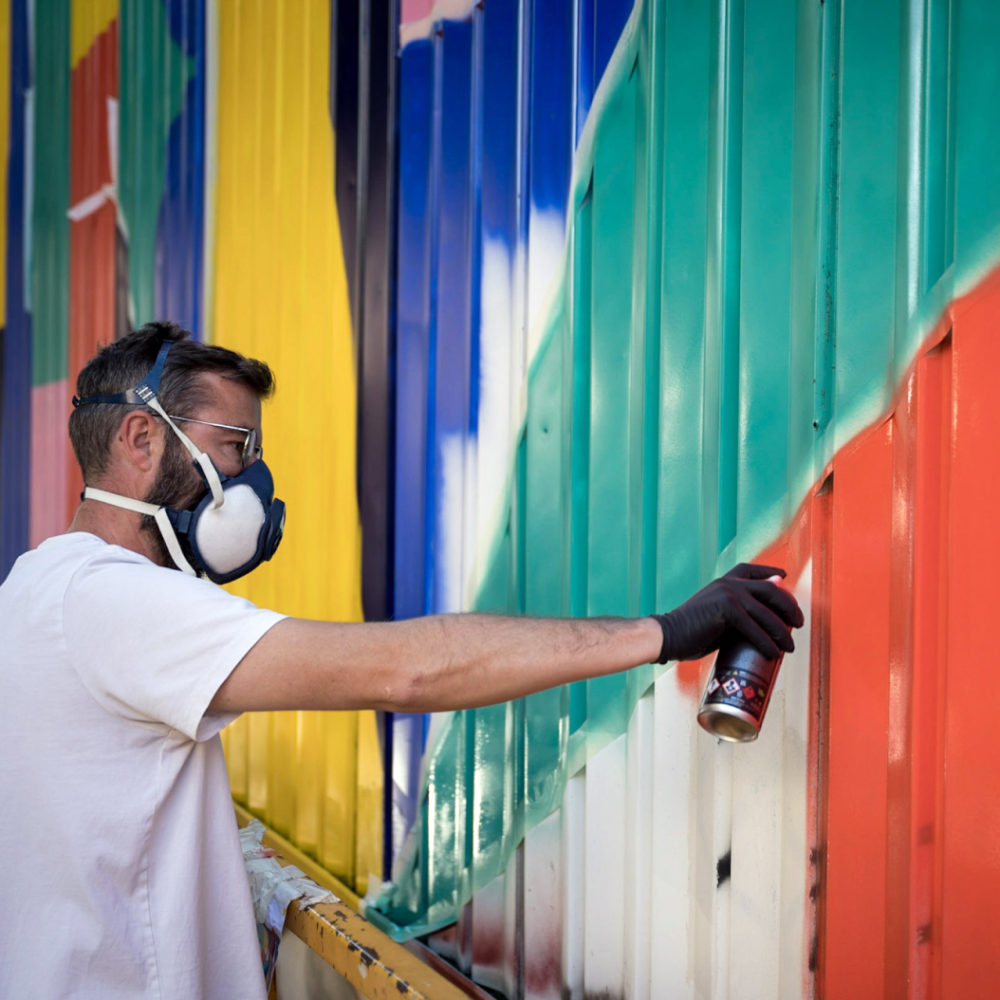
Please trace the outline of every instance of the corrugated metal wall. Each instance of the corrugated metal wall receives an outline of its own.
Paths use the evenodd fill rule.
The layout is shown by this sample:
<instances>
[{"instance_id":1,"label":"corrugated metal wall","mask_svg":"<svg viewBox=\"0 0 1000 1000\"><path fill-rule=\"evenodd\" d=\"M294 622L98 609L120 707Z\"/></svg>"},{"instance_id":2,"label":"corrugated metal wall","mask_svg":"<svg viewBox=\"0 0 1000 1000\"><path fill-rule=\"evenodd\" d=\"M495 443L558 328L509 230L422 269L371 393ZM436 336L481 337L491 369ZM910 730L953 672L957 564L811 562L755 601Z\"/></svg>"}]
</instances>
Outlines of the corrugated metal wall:
<instances>
[{"instance_id":1,"label":"corrugated metal wall","mask_svg":"<svg viewBox=\"0 0 1000 1000\"><path fill-rule=\"evenodd\" d=\"M1000 878L990 835L947 815L953 768L973 753L953 723L974 708L965 685L953 682L952 606L977 607L974 567L951 578L963 533L982 540L988 566L996 541L970 503L944 451L978 447L954 406L972 369L997 388L995 338L973 321L947 335L956 300L989 296L984 277L999 261L995 165L982 127L999 92L993 61L969 56L1000 30L985 4L639 4L604 77L565 192L567 241L555 230L556 266L535 266L530 248L544 237L525 204L538 161L559 171L565 147L533 141L532 123L544 122L545 140L568 133L577 58L562 58L558 32L528 32L539 5L511 20L524 34L506 72L519 96L511 130L517 148L508 226L521 238L487 282L493 234L484 222L507 118L480 110L497 94L485 77L495 6L401 54L399 339L402 377L396 412L413 499L396 496L410 527L407 553L397 546L398 611L474 607L545 613L639 613L669 606L738 559L764 554L788 563L811 624L788 661L764 739L750 748L717 747L692 723L703 671L684 666L655 683L640 672L447 719L431 738L417 820L380 907L412 932L462 917L439 945L479 978L508 995L724 996L984 994L973 954L988 901ZM535 93L531 53L542 38L546 69L562 66L563 97ZM498 514L485 477L500 471L506 498ZM484 445L491 394L500 397L497 435ZM530 307L535 280L554 294L544 310ZM961 336L971 370L956 371L950 357ZM960 877L961 857L980 859L979 879Z\"/></svg>"},{"instance_id":2,"label":"corrugated metal wall","mask_svg":"<svg viewBox=\"0 0 1000 1000\"><path fill-rule=\"evenodd\" d=\"M3 20L10 33L4 81L10 84L10 148L7 282L0 496L3 513L3 572L26 546L65 528L81 489L65 431L74 374L99 343L152 318L173 318L199 335L269 359L281 389L266 413L268 458L291 510L281 560L236 588L258 602L301 616L360 619L360 524L355 496L356 414L355 347L334 193L334 138L329 111L331 42L337 40L328 0L280 5L131 0L39 0L34 6L14 0ZM382 873L382 757L374 713L291 714L248 716L226 732L234 795L352 885L364 890L369 872Z\"/></svg>"},{"instance_id":3,"label":"corrugated metal wall","mask_svg":"<svg viewBox=\"0 0 1000 1000\"><path fill-rule=\"evenodd\" d=\"M1000 12L988 0L899 0L877 5L754 0L534 3L280 3L12 0L0 9L9 44L2 396L0 400L0 563L64 524L77 489L64 434L73 366L113 332L160 314L275 364L280 392L265 414L268 456L291 513L281 556L239 587L256 601L301 615L359 618L394 616L471 607L543 614L641 613L669 607L740 558L782 561L809 619L782 671L761 740L744 748L716 744L693 723L706 664L641 670L482 711L445 717L253 716L226 736L234 794L355 886L395 862L379 914L403 935L458 920L434 944L506 997L987 997L1000 974L1000 955L987 938L1000 888L995 781L997 690L988 680L991 573L1000 542L988 501L1000 383L1000 157L990 121L1000 93Z\"/></svg>"}]
</instances>

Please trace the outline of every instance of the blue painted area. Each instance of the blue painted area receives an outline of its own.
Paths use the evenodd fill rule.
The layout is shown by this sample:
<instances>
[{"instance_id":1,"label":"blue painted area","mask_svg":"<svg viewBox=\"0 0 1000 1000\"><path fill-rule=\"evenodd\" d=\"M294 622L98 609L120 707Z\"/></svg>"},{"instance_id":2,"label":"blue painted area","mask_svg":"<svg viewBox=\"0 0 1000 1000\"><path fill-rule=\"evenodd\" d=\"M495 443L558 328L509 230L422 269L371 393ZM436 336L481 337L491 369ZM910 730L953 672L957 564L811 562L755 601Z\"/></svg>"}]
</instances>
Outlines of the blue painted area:
<instances>
[{"instance_id":1,"label":"blue painted area","mask_svg":"<svg viewBox=\"0 0 1000 1000\"><path fill-rule=\"evenodd\" d=\"M531 8L531 19L528 87L530 106L528 146L528 162L531 206L537 209L565 212L575 143L575 125L573 117L575 83L574 76L574 50L576 41L572 6L557 0L546 0Z\"/></svg>"},{"instance_id":2,"label":"blue painted area","mask_svg":"<svg viewBox=\"0 0 1000 1000\"><path fill-rule=\"evenodd\" d=\"M542 0L532 4L487 3L460 22L443 21L432 36L409 44L399 56L396 405L393 613L399 618L450 609L461 569L449 540L459 542L463 525L445 523L443 448L450 446L457 480L474 474L464 467L466 443L478 433L481 381L492 375L481 371L482 271L485 250L505 250L509 271L496 279L510 298L511 336L518 336L515 268L530 240L530 211L565 212L576 136L632 5L627 1L570 3ZM420 761L426 737L426 717L394 715L389 722L391 806L386 825L394 857L416 814ZM492 719L484 715L473 739L485 747Z\"/></svg>"},{"instance_id":3,"label":"blue painted area","mask_svg":"<svg viewBox=\"0 0 1000 1000\"><path fill-rule=\"evenodd\" d=\"M595 28L592 55L594 68L593 77L598 83L603 76L633 7L633 0L595 0Z\"/></svg>"},{"instance_id":4,"label":"blue painted area","mask_svg":"<svg viewBox=\"0 0 1000 1000\"><path fill-rule=\"evenodd\" d=\"M26 234L25 203L25 98L31 86L31 76L27 0L13 0L10 10L10 118L7 196L6 322L0 348L0 512L0 581L5 577L14 561L28 547L29 529L31 363L31 319L25 299L25 271L24 250Z\"/></svg>"},{"instance_id":5,"label":"blue painted area","mask_svg":"<svg viewBox=\"0 0 1000 1000\"><path fill-rule=\"evenodd\" d=\"M162 0L166 9L167 25L172 40L188 55L197 54L204 58L205 39L204 28L204 0ZM197 23L198 27L192 27Z\"/></svg>"},{"instance_id":6,"label":"blue painted area","mask_svg":"<svg viewBox=\"0 0 1000 1000\"><path fill-rule=\"evenodd\" d=\"M427 610L425 598L428 401L433 296L431 290L432 229L429 223L432 193L430 182L434 127L434 44L428 39L409 44L400 55L399 78L398 216L397 227L396 440L394 515L394 615L400 619L422 614ZM385 823L393 857L414 819L425 728L424 716L396 714L386 718L391 731L386 783L392 790L392 810Z\"/></svg>"},{"instance_id":7,"label":"blue painted area","mask_svg":"<svg viewBox=\"0 0 1000 1000\"><path fill-rule=\"evenodd\" d=\"M632 0L579 0L577 10L577 78L575 138L578 142L591 107L596 89L605 71L633 7Z\"/></svg>"},{"instance_id":8,"label":"blue painted area","mask_svg":"<svg viewBox=\"0 0 1000 1000\"><path fill-rule=\"evenodd\" d=\"M482 119L486 124L482 131L481 184L480 197L482 235L494 239L498 238L506 244L513 259L518 230L517 207L517 181L521 169L517 157L517 143L518 13L515 4L486 4L483 17L482 96Z\"/></svg>"},{"instance_id":9,"label":"blue painted area","mask_svg":"<svg viewBox=\"0 0 1000 1000\"><path fill-rule=\"evenodd\" d=\"M431 41L419 41L408 46L400 56L400 100L397 259L397 352L395 546L395 583L394 610L398 619L424 613L424 562L427 414L431 320L431 229L428 222L431 193L429 182L433 124L433 50Z\"/></svg>"},{"instance_id":10,"label":"blue painted area","mask_svg":"<svg viewBox=\"0 0 1000 1000\"><path fill-rule=\"evenodd\" d=\"M155 305L158 316L168 317L201 336L203 264L205 60L206 56L204 0L167 0L166 11L171 38L184 52L193 55L194 72L186 85L181 113L170 124L165 156L166 168L163 198L158 215L156 238Z\"/></svg>"},{"instance_id":11,"label":"blue painted area","mask_svg":"<svg viewBox=\"0 0 1000 1000\"><path fill-rule=\"evenodd\" d=\"M583 0L578 5L577 46L576 110L574 143L578 142L589 112L593 100L598 78L595 74L594 58L596 21L596 0Z\"/></svg>"},{"instance_id":12,"label":"blue painted area","mask_svg":"<svg viewBox=\"0 0 1000 1000\"><path fill-rule=\"evenodd\" d=\"M473 369L472 341L478 342L479 330L471 327L472 304L479 299L477 239L473 244L474 209L474 131L472 127L472 90L473 22L445 23L437 40L440 56L439 112L440 128L440 168L433 178L438 190L436 215L438 227L436 284L439 304L432 339L434 346L434 387L428 402L432 408L433 432L428 434L429 483L434 491L435 518L428 535L434 546L432 564L435 570L429 581L429 610L458 610L447 606L447 587L459 567L445 563L444 544L448 536L461 531L461 525L444 523L445 511L441 508L443 480L443 448L446 441L474 434L478 409L478 368Z\"/></svg>"}]
</instances>

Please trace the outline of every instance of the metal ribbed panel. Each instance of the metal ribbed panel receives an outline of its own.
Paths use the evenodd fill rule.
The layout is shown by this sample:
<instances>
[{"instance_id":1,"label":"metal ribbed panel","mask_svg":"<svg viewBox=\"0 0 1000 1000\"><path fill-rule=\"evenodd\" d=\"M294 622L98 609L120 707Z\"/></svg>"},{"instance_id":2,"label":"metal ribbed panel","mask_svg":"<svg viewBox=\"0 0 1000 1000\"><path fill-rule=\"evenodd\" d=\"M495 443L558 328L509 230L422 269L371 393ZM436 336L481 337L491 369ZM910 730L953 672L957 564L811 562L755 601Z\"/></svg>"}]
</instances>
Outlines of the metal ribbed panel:
<instances>
[{"instance_id":1,"label":"metal ribbed panel","mask_svg":"<svg viewBox=\"0 0 1000 1000\"><path fill-rule=\"evenodd\" d=\"M510 370L511 398L526 393L525 426L487 454L507 455L510 483L502 516L475 524L471 577L476 606L542 613L635 613L669 606L737 559L761 555L785 563L811 622L784 665L764 736L750 748L719 747L693 725L704 668L680 666L644 695L648 673L609 679L448 720L429 753L421 822L386 908L397 920L434 923L485 883L440 947L505 995L715 996L892 995L902 990L976 989L960 900L985 900L960 859L974 851L991 886L1000 875L985 837L955 814L959 836L949 841L942 811L969 790L941 783L949 754L989 753L990 736L962 737L952 729L972 685L954 682L947 612L976 603L941 560L956 543L957 480L941 449L975 450L974 431L957 417L963 384L972 411L997 358L983 329L969 321L963 347L982 383L952 369L939 319L959 292L992 302L981 276L997 264L1000 215L990 209L997 162L977 116L1000 92L993 63L957 57L1000 33L985 5L903 4L856 9L829 4L642 4L619 44L576 157L566 248L542 330L525 336L532 364L523 388ZM434 275L415 280L412 299L432 304L414 323L433 337ZM524 283L496 296L518 317L535 279L530 262ZM477 492L439 532L488 507ZM522 144L515 176L531 178L530 143ZM418 213L444 211L430 194L423 199Z\"/></svg>"},{"instance_id":2,"label":"metal ribbed panel","mask_svg":"<svg viewBox=\"0 0 1000 1000\"><path fill-rule=\"evenodd\" d=\"M278 389L264 414L267 460L290 513L279 557L232 587L259 604L305 618L360 620L360 532L356 494L356 392L350 311L333 185L333 134L329 115L330 5L324 1L296 3L220 6L218 26L218 132L216 146L211 328L214 341L268 361L275 371ZM287 713L246 716L228 730L226 747L235 797L347 882L364 890L368 874L382 870L382 767L374 715L369 713Z\"/></svg>"},{"instance_id":3,"label":"metal ribbed panel","mask_svg":"<svg viewBox=\"0 0 1000 1000\"><path fill-rule=\"evenodd\" d=\"M578 107L587 108L607 57L607 34L594 40L595 9L590 5L493 5L474 10L464 22L443 21L427 38L407 43L400 56L399 202L395 510L395 612L398 617L466 606L465 583L481 571L489 554L483 544L501 519L500 501L517 454L516 432L532 328L537 330L559 264ZM413 819L425 720L399 717L394 720L394 848ZM622 25L629 8L623 4L602 7L601 26ZM489 721L476 728L476 745L494 744Z\"/></svg>"},{"instance_id":4,"label":"metal ribbed panel","mask_svg":"<svg viewBox=\"0 0 1000 1000\"><path fill-rule=\"evenodd\" d=\"M31 542L62 530L80 491L65 432L71 390L66 377L126 322L166 316L203 332L202 299L209 295L214 339L273 362L282 391L267 416L268 456L291 510L281 569L260 574L247 591L260 603L313 618L359 619L359 530L355 492L355 393L352 333L332 188L334 142L329 120L330 12L329 3L243 6L189 0L37 3L36 30L29 33L25 7L13 9L16 41L32 37L35 75L35 130L22 205L31 218L30 304L8 291L8 302L33 309L34 338L28 345L25 315L5 335L4 406L32 397L31 419L4 411L3 470L5 562L24 550L27 524L17 524L17 483L27 483L26 445L31 444ZM374 715L347 713L338 716L253 716L229 733L228 746L235 793L343 878L363 888L368 873L382 871L382 764ZM202 278L202 246L215 246L208 286ZM206 241L206 189L218 206ZM26 87L26 68L17 63L16 86ZM206 110L219 129L206 140Z\"/></svg>"},{"instance_id":5,"label":"metal ribbed panel","mask_svg":"<svg viewBox=\"0 0 1000 1000\"><path fill-rule=\"evenodd\" d=\"M68 339L66 363L67 375L72 378L103 343L110 341L116 328L116 309L118 242L113 164L117 156L118 106L118 0L104 0L96 4L78 2L71 4L70 147L70 197ZM65 530L78 504L83 482L74 460L68 458L67 489L58 530ZM63 429L69 412L68 393L59 408Z\"/></svg>"},{"instance_id":6,"label":"metal ribbed panel","mask_svg":"<svg viewBox=\"0 0 1000 1000\"><path fill-rule=\"evenodd\" d=\"M121 11L121 47L120 158L118 167L119 209L127 237L128 284L131 323L136 326L166 316L201 336L203 211L204 191L204 118L207 50L204 0L149 4L138 0L124 0Z\"/></svg>"},{"instance_id":7,"label":"metal ribbed panel","mask_svg":"<svg viewBox=\"0 0 1000 1000\"><path fill-rule=\"evenodd\" d=\"M761 555L786 564L810 621L784 665L761 740L745 749L719 746L693 725L705 665L640 671L441 721L425 762L426 717L393 721L394 848L415 813L421 821L398 873L395 918L424 925L461 916L438 946L506 996L980 996L1000 972L986 936L1000 886L991 785L998 694L977 666L989 662L991 572L1000 543L987 507L996 427L1000 159L989 123L1000 92L1000 13L983 0L850 5L744 0L642 3L624 31L624 4L487 3L401 50L396 398L384 405L396 428L393 594L396 615L463 606L537 613L637 613L671 606L736 559ZM127 268L134 299L197 319L198 113L218 68L218 162L208 157L208 192L217 202L206 288L215 338L275 361L282 389L267 418L268 450L295 522L278 561L253 581L255 600L306 615L358 617L351 323L373 269L341 268L329 119L328 6L209 4L203 38L198 4L121 4L122 105L155 37L169 113L148 127L167 164L130 138L119 205L136 227ZM10 445L9 401L32 390L32 518L36 534L61 529L65 518L65 445L70 269L90 266L72 250L67 209L110 174L97 162L103 143L69 145L81 121L101 131L100 100L113 92L103 21L76 55L67 5L37 0L35 127L31 228L32 380L12 369L14 206L10 203L2 482L5 540L16 532L10 491L26 461ZM374 718L254 717L228 736L235 792L348 880L378 869L381 779ZM77 322L120 316L107 224L95 250L101 290ZM148 168L162 173L165 195L137 190ZM184 258L156 273L150 247ZM326 374L322 401L293 393ZM12 24L25 40L27 8L13 0ZM78 88L70 67L101 65Z\"/></svg>"},{"instance_id":8,"label":"metal ribbed panel","mask_svg":"<svg viewBox=\"0 0 1000 1000\"><path fill-rule=\"evenodd\" d=\"M9 87L9 131L4 129L7 148L3 222L5 238L4 282L5 286L0 387L0 511L0 579L5 577L14 560L27 547L29 518L30 440L24 433L24 423L30 418L31 388L30 319L27 312L25 266L26 247L30 242L31 220L26 208L25 190L30 136L29 110L27 106L31 77L31 64L28 43L27 11L24 3L14 0L3 11L10 71Z\"/></svg>"},{"instance_id":9,"label":"metal ribbed panel","mask_svg":"<svg viewBox=\"0 0 1000 1000\"><path fill-rule=\"evenodd\" d=\"M37 544L43 537L65 529L66 481L68 462L48 459L66 452L68 306L70 249L68 210L70 206L70 22L68 6L55 0L45 0L34 7L35 25L45 24L45 31L33 31L34 65L33 135L30 276L32 391L30 430L31 454L31 508L29 544Z\"/></svg>"}]
</instances>

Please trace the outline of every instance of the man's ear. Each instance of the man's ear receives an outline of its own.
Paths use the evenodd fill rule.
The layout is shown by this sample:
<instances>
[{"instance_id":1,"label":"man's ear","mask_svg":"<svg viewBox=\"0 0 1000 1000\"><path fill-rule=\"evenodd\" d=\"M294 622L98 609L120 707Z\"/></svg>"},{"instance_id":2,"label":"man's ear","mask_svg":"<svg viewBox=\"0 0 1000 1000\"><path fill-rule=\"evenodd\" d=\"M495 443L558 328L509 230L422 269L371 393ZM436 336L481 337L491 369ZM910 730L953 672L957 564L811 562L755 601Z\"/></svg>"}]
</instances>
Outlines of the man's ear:
<instances>
[{"instance_id":1,"label":"man's ear","mask_svg":"<svg viewBox=\"0 0 1000 1000\"><path fill-rule=\"evenodd\" d=\"M123 418L116 440L123 452L123 456L133 467L142 472L152 471L161 454L163 447L163 424L149 411L137 410L131 412Z\"/></svg>"}]
</instances>

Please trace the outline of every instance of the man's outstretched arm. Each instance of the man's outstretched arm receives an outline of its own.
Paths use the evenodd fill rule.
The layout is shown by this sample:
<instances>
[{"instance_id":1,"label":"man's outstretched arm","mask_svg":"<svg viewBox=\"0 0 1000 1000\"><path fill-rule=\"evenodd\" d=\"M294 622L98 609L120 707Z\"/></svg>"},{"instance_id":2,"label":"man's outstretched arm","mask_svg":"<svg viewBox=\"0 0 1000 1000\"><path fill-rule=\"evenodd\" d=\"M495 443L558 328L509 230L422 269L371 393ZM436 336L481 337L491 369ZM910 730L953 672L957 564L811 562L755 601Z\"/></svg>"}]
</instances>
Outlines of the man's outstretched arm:
<instances>
[{"instance_id":1,"label":"man's outstretched arm","mask_svg":"<svg viewBox=\"0 0 1000 1000\"><path fill-rule=\"evenodd\" d=\"M586 677L596 677L657 659L663 637L654 619L534 619L475 614L427 616L398 622L347 624L286 618L259 640L219 689L211 707L217 711L374 708L395 711L422 712L482 706L513 699L538 690Z\"/></svg>"},{"instance_id":2,"label":"man's outstretched arm","mask_svg":"<svg viewBox=\"0 0 1000 1000\"><path fill-rule=\"evenodd\" d=\"M668 615L634 619L618 618L547 619L478 614L437 615L388 623L336 623L286 618L262 637L221 685L210 707L215 711L307 709L350 710L365 708L417 712L477 707L508 700L565 683L606 675L649 662L699 657L714 649L725 632L738 630L769 656L793 648L789 628L802 625L802 615L792 596L765 578L782 572L772 567L742 565L706 587Z\"/></svg>"}]
</instances>

